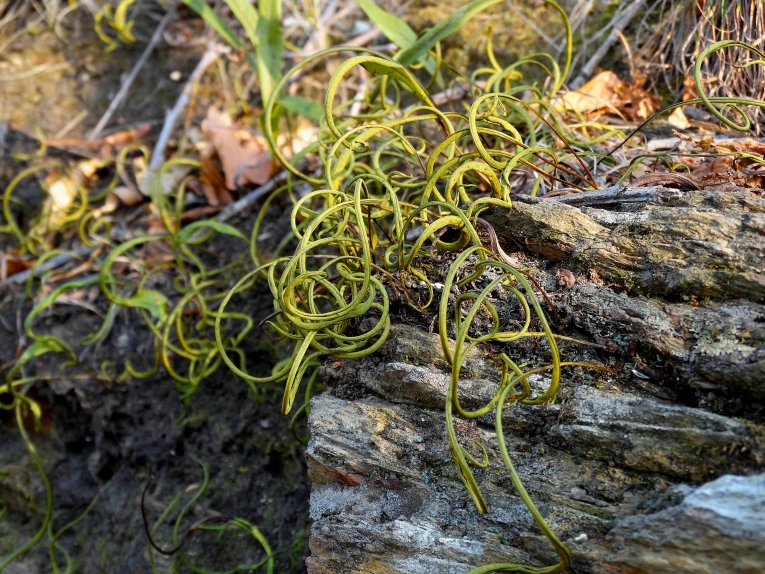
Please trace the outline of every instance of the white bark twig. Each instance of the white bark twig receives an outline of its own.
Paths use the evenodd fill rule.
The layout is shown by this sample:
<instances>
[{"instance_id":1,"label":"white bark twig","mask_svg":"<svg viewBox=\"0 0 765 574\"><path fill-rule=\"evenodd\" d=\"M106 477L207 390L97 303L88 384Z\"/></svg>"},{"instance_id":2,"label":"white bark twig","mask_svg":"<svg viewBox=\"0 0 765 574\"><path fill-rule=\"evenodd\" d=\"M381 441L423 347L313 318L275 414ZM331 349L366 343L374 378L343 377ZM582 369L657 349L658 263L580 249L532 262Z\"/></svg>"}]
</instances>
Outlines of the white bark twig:
<instances>
[{"instance_id":1,"label":"white bark twig","mask_svg":"<svg viewBox=\"0 0 765 574\"><path fill-rule=\"evenodd\" d=\"M230 52L230 48L212 40L207 46L206 50L185 85L174 107L168 112L158 140L152 155L149 166L150 170L156 170L164 161L165 149L180 115L188 104L195 85L202 77L207 68L225 54Z\"/></svg>"},{"instance_id":2,"label":"white bark twig","mask_svg":"<svg viewBox=\"0 0 765 574\"><path fill-rule=\"evenodd\" d=\"M546 199L576 207L616 205L627 203L639 203L644 202L655 203L681 197L684 192L660 186L636 187L622 184L598 190L551 197ZM525 201L527 197L516 196L520 201Z\"/></svg>"},{"instance_id":3,"label":"white bark twig","mask_svg":"<svg viewBox=\"0 0 765 574\"><path fill-rule=\"evenodd\" d=\"M272 191L280 184L286 180L288 172L284 171L279 174L235 202L227 206L218 214L216 219L221 222L225 222L238 214L246 211L257 201L266 194Z\"/></svg>"},{"instance_id":4,"label":"white bark twig","mask_svg":"<svg viewBox=\"0 0 765 574\"><path fill-rule=\"evenodd\" d=\"M70 252L66 252L55 255L35 268L28 269L15 274L7 278L3 283L10 284L20 284L25 283L32 274L38 276L43 273L60 267L74 259L88 256L93 252L95 248L85 247L81 247Z\"/></svg>"},{"instance_id":5,"label":"white bark twig","mask_svg":"<svg viewBox=\"0 0 765 574\"><path fill-rule=\"evenodd\" d=\"M113 99L104 115L93 130L87 136L87 141L93 141L98 138L113 114L125 98L134 80L147 61L149 56L154 49L161 38L164 30L174 15L174 10L170 9L163 17L154 33L141 56L134 66L130 73L124 80L120 89Z\"/></svg>"}]
</instances>

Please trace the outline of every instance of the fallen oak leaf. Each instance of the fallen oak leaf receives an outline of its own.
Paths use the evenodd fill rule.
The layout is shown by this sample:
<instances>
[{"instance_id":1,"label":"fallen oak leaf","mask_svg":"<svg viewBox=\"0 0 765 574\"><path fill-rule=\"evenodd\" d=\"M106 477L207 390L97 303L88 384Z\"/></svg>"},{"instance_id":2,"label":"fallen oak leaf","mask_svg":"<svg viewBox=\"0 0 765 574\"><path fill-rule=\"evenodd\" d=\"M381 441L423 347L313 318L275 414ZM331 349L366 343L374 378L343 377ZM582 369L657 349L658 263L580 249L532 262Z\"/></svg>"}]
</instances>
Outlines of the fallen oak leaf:
<instances>
[{"instance_id":1,"label":"fallen oak leaf","mask_svg":"<svg viewBox=\"0 0 765 574\"><path fill-rule=\"evenodd\" d=\"M765 142L759 141L752 138L739 139L741 140L731 139L713 145L714 149L720 153L755 154L765 158Z\"/></svg>"},{"instance_id":2,"label":"fallen oak leaf","mask_svg":"<svg viewBox=\"0 0 765 574\"><path fill-rule=\"evenodd\" d=\"M556 111L574 111L582 113L588 113L610 108L616 111L617 106L623 101L617 90L624 84L613 71L602 71L577 90L570 91L560 96L553 106Z\"/></svg>"},{"instance_id":3,"label":"fallen oak leaf","mask_svg":"<svg viewBox=\"0 0 765 574\"><path fill-rule=\"evenodd\" d=\"M625 84L622 84L618 89L624 100L618 107L631 121L644 121L660 108L661 102L661 98L657 96L652 96L638 86ZM675 121L679 121L676 116Z\"/></svg>"},{"instance_id":4,"label":"fallen oak leaf","mask_svg":"<svg viewBox=\"0 0 765 574\"><path fill-rule=\"evenodd\" d=\"M597 113L609 110L618 113L623 113L630 121L642 121L658 110L661 103L660 97L650 95L638 85L624 82L613 71L601 71L580 88L566 93L559 97L554 106L555 111L574 111L583 114Z\"/></svg>"},{"instance_id":5,"label":"fallen oak leaf","mask_svg":"<svg viewBox=\"0 0 765 574\"><path fill-rule=\"evenodd\" d=\"M202 129L210 138L220 159L225 177L226 187L233 191L238 187L250 184L261 185L269 180L274 170L272 160L265 139L254 135L245 129L234 126L230 115L210 105L206 118L202 123Z\"/></svg>"}]
</instances>

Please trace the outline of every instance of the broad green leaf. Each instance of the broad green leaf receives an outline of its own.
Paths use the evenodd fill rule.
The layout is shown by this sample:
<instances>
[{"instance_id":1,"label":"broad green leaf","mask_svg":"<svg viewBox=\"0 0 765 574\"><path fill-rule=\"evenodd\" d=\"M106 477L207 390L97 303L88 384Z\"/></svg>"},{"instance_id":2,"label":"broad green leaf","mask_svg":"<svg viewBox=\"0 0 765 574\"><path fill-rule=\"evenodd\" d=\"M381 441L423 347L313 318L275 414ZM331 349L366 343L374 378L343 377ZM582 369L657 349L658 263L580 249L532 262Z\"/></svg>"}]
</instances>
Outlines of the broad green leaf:
<instances>
[{"instance_id":1,"label":"broad green leaf","mask_svg":"<svg viewBox=\"0 0 765 574\"><path fill-rule=\"evenodd\" d=\"M441 21L417 39L417 41L403 52L397 59L403 65L407 66L418 61L439 41L460 28L477 13L493 5L503 1L504 0L473 0L457 10Z\"/></svg>"},{"instance_id":2,"label":"broad green leaf","mask_svg":"<svg viewBox=\"0 0 765 574\"><path fill-rule=\"evenodd\" d=\"M121 299L119 303L124 306L141 308L146 310L154 317L163 320L166 318L166 311L167 297L158 291L145 289L140 291L131 297L125 299Z\"/></svg>"},{"instance_id":3,"label":"broad green leaf","mask_svg":"<svg viewBox=\"0 0 765 574\"><path fill-rule=\"evenodd\" d=\"M369 0L355 0L369 18L382 32L387 38L403 50L412 46L417 41L417 34L404 21L393 15L387 12Z\"/></svg>"},{"instance_id":4,"label":"broad green leaf","mask_svg":"<svg viewBox=\"0 0 765 574\"><path fill-rule=\"evenodd\" d=\"M262 101L265 103L269 98L276 84L281 76L281 70L283 49L281 23L282 11L282 5L281 0L259 0L259 17L256 31L257 41L257 71L260 84Z\"/></svg>"},{"instance_id":5,"label":"broad green leaf","mask_svg":"<svg viewBox=\"0 0 765 574\"><path fill-rule=\"evenodd\" d=\"M393 58L396 59L415 43L417 39L417 34L406 22L382 9L369 0L355 0L370 19L383 33L386 37L398 46L402 50ZM432 74L435 70L435 61L432 57L428 57L425 63L426 70Z\"/></svg>"},{"instance_id":6,"label":"broad green leaf","mask_svg":"<svg viewBox=\"0 0 765 574\"><path fill-rule=\"evenodd\" d=\"M193 232L200 228L210 228L217 232L237 237L245 241L248 241L246 237L236 228L228 224L214 220L201 220L192 223L182 229L177 235L177 239L183 242L188 240L191 236Z\"/></svg>"},{"instance_id":7,"label":"broad green leaf","mask_svg":"<svg viewBox=\"0 0 765 574\"><path fill-rule=\"evenodd\" d=\"M324 115L322 107L318 102L299 96L284 96L278 100L278 103L290 112L297 114L312 120L318 123Z\"/></svg>"}]
</instances>

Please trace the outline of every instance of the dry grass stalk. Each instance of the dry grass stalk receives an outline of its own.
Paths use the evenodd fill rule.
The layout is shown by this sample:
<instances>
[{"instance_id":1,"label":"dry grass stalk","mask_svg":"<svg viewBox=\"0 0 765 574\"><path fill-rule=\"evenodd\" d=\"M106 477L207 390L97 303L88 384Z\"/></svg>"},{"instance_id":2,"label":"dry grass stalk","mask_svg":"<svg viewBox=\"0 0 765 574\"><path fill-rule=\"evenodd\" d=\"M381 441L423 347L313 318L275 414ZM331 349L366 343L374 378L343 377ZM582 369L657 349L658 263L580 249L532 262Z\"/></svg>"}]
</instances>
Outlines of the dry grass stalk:
<instances>
[{"instance_id":1,"label":"dry grass stalk","mask_svg":"<svg viewBox=\"0 0 765 574\"><path fill-rule=\"evenodd\" d=\"M737 40L761 49L765 46L765 2L758 0L662 0L656 8L662 16L648 37L641 43L638 37L639 49L635 56L642 64L647 76L655 81L664 81L676 95L687 99L695 96L692 75L693 67L700 52L709 45L724 40ZM744 96L765 100L765 67L761 65L742 66L752 60L753 54L741 48L733 47L715 53L704 62L702 68L702 80L709 96ZM755 124L762 122L762 113L753 109L749 114ZM647 26L644 18L643 27Z\"/></svg>"}]
</instances>

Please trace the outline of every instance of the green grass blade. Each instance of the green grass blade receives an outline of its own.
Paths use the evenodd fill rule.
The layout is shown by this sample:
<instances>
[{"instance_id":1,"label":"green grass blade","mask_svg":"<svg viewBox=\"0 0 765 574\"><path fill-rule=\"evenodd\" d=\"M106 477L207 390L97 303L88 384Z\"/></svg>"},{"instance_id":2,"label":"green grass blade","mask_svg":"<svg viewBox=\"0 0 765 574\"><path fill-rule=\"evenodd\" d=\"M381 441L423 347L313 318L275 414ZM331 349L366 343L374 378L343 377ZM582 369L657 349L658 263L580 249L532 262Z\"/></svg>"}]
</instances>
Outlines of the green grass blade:
<instances>
[{"instance_id":1,"label":"green grass blade","mask_svg":"<svg viewBox=\"0 0 765 574\"><path fill-rule=\"evenodd\" d=\"M227 43L236 49L245 48L245 59L248 64L253 70L257 70L257 64L254 56L251 50L247 50L239 37L213 9L202 0L181 0L188 6L213 27L213 28ZM258 15L248 3L246 8L242 8L246 13L249 7L250 14L248 20L239 19L250 37L250 41L254 44L257 38L254 26L251 34L248 28L250 22L258 22ZM232 7L232 9L236 15L237 11ZM237 2L240 0L231 0L231 2ZM255 20L251 19L254 14Z\"/></svg>"},{"instance_id":2,"label":"green grass blade","mask_svg":"<svg viewBox=\"0 0 765 574\"><path fill-rule=\"evenodd\" d=\"M205 220L199 220L192 223L183 228L177 235L179 243L187 242L198 243L198 241L192 241L194 232L198 229L203 228L209 228L219 233L225 234L237 237L247 242L247 239L237 228L225 223L210 219Z\"/></svg>"},{"instance_id":3,"label":"green grass blade","mask_svg":"<svg viewBox=\"0 0 765 574\"><path fill-rule=\"evenodd\" d=\"M204 20L211 25L216 32L227 42L233 47L238 49L243 47L241 40L217 13L207 4L202 0L183 0L183 3L196 12Z\"/></svg>"},{"instance_id":4,"label":"green grass blade","mask_svg":"<svg viewBox=\"0 0 765 574\"><path fill-rule=\"evenodd\" d=\"M257 38L257 70L260 83L262 100L265 104L270 96L275 85L281 76L281 62L283 51L281 24L282 10L281 0L259 0L259 18L256 32Z\"/></svg>"},{"instance_id":5,"label":"green grass blade","mask_svg":"<svg viewBox=\"0 0 765 574\"><path fill-rule=\"evenodd\" d=\"M237 19L244 28L253 46L258 47L258 37L256 32L259 22L259 18L258 14L252 6L247 0L226 0L227 4Z\"/></svg>"},{"instance_id":6,"label":"green grass blade","mask_svg":"<svg viewBox=\"0 0 765 574\"><path fill-rule=\"evenodd\" d=\"M458 9L425 33L411 46L402 53L397 59L401 64L406 66L418 61L439 41L460 28L471 18L479 12L493 5L503 1L504 0L473 0L473 1Z\"/></svg>"},{"instance_id":7,"label":"green grass blade","mask_svg":"<svg viewBox=\"0 0 765 574\"><path fill-rule=\"evenodd\" d=\"M388 13L370 0L355 0L369 18L382 32L387 38L403 50L411 47L417 41L417 34L404 21L393 15Z\"/></svg>"}]
</instances>

